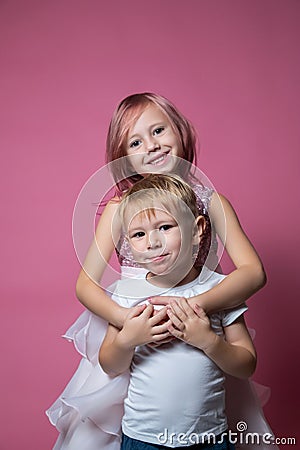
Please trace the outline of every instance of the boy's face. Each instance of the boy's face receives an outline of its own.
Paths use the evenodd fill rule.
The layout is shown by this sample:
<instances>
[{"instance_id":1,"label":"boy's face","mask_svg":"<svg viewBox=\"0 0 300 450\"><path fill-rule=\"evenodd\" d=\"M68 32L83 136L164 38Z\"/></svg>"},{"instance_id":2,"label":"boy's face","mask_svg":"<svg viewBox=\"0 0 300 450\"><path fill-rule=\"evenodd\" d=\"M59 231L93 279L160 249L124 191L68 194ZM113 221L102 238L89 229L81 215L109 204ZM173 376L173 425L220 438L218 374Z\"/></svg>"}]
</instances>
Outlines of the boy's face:
<instances>
[{"instance_id":1,"label":"boy's face","mask_svg":"<svg viewBox=\"0 0 300 450\"><path fill-rule=\"evenodd\" d=\"M179 283L191 269L193 266L193 244L197 243L194 234L195 221L191 219L189 220L183 217L175 217L161 208L154 208L154 213L150 212L146 215L145 211L132 213L131 215L127 212L125 220L127 232L127 238L130 244L134 260L154 275L161 276L166 275L167 278L173 279Z\"/></svg>"}]
</instances>

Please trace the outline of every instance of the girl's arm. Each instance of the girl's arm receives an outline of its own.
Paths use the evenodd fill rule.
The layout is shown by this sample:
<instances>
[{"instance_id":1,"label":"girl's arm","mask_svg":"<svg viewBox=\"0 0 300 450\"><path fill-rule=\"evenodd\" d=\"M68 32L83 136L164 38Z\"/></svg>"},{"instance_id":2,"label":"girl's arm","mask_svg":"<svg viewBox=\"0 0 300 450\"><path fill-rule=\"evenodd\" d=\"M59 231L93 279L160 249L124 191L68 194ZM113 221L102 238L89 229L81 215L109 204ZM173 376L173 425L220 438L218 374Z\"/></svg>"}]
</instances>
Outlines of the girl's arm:
<instances>
[{"instance_id":1,"label":"girl's arm","mask_svg":"<svg viewBox=\"0 0 300 450\"><path fill-rule=\"evenodd\" d=\"M250 297L266 284L266 275L261 261L257 253L241 227L237 216L229 201L223 196L214 193L212 197L210 212L213 225L218 235L223 243L228 254L236 267L222 282L209 291L201 295L197 298L193 298L192 303L197 303L209 313L238 306Z\"/></svg>"},{"instance_id":2,"label":"girl's arm","mask_svg":"<svg viewBox=\"0 0 300 450\"><path fill-rule=\"evenodd\" d=\"M121 331L109 324L107 332L99 352L99 362L105 372L111 376L116 376L124 372L129 369L134 354L135 346L147 344L151 342L157 343L165 339L170 336L167 330L170 323L168 321L162 324L159 323L165 318L166 312L165 307L153 316L153 305L137 306L131 309L127 316Z\"/></svg>"},{"instance_id":3,"label":"girl's arm","mask_svg":"<svg viewBox=\"0 0 300 450\"><path fill-rule=\"evenodd\" d=\"M189 299L191 305L197 304L204 309L207 313L211 313L237 306L242 303L250 297L266 284L266 275L261 260L243 230L233 208L227 199L223 196L214 193L212 197L210 209L210 216L216 232L222 241L228 254L236 267L221 283L204 293ZM154 297L150 302L154 304L168 304L172 297Z\"/></svg>"},{"instance_id":4,"label":"girl's arm","mask_svg":"<svg viewBox=\"0 0 300 450\"><path fill-rule=\"evenodd\" d=\"M256 352L242 316L237 319L230 325L224 328L225 338L217 335L211 328L209 319L202 308L197 305L195 305L193 310L185 298L181 298L180 300L172 301L170 307L168 307L168 315L172 323L167 330L174 336L203 351L223 372L239 378L248 378L254 373L256 366Z\"/></svg>"},{"instance_id":5,"label":"girl's arm","mask_svg":"<svg viewBox=\"0 0 300 450\"><path fill-rule=\"evenodd\" d=\"M97 315L119 328L123 326L124 321L128 312L127 308L123 308L113 301L97 283L100 283L104 272L113 252L115 247L114 242L118 242L120 234L120 226L115 218L119 203L119 199L113 198L106 206L100 218L96 231L94 240L91 245L78 278L76 286L76 294L80 302L88 309Z\"/></svg>"}]
</instances>

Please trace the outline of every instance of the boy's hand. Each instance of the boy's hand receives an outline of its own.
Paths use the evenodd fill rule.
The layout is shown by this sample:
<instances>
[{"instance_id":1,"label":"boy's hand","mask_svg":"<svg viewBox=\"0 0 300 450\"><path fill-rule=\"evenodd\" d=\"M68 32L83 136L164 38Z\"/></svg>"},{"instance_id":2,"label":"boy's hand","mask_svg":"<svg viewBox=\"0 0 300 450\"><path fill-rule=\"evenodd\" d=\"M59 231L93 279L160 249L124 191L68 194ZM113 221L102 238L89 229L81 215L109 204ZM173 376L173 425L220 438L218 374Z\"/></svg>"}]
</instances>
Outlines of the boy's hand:
<instances>
[{"instance_id":1,"label":"boy's hand","mask_svg":"<svg viewBox=\"0 0 300 450\"><path fill-rule=\"evenodd\" d=\"M195 304L193 308L190 306L185 298L179 298L176 300L171 300L170 304L167 308L167 313L172 323L169 325L168 330L173 336L184 341L189 344L194 346L204 351L216 341L216 335L211 328L209 319L202 308Z\"/></svg>"},{"instance_id":2,"label":"boy's hand","mask_svg":"<svg viewBox=\"0 0 300 450\"><path fill-rule=\"evenodd\" d=\"M125 320L124 325L119 334L119 339L126 347L131 349L139 345L143 345L152 342L156 343L164 340L171 336L168 330L168 326L171 324L169 320L163 323L160 322L166 317L166 308L162 309L154 315L153 314L154 309L153 305L138 305L130 310Z\"/></svg>"}]
</instances>

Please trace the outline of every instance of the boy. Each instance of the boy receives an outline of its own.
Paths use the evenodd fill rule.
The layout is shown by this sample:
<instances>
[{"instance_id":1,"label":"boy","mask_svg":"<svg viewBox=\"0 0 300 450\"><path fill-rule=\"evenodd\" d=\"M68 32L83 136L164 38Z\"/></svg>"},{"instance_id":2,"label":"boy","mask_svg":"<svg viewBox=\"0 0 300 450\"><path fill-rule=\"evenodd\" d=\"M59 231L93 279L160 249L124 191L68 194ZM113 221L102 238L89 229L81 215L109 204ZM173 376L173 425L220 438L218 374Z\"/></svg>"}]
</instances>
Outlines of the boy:
<instances>
[{"instance_id":1,"label":"boy","mask_svg":"<svg viewBox=\"0 0 300 450\"><path fill-rule=\"evenodd\" d=\"M123 306L137 305L128 315L121 331L110 324L99 354L99 360L103 370L113 377L130 370L130 380L122 424L123 436L121 450L141 449L146 450L161 449L171 447L189 447L193 449L234 449L226 434L227 424L225 412L224 372L239 378L247 378L253 374L256 364L256 353L243 319L243 314L247 308L243 306L207 317L203 310L196 306L193 310L185 299L207 291L226 277L203 268L199 276L193 265L205 226L204 218L198 215L196 198L192 189L177 176L149 175L133 186L123 197L120 207L120 218L134 258L140 265L149 271L136 280L122 280L117 283L113 298ZM152 295L165 295L182 297L154 314L152 305L141 304ZM169 340L171 336L179 338L162 346L144 345L151 343L162 343ZM215 438L211 444L211 435Z\"/></svg>"}]
</instances>

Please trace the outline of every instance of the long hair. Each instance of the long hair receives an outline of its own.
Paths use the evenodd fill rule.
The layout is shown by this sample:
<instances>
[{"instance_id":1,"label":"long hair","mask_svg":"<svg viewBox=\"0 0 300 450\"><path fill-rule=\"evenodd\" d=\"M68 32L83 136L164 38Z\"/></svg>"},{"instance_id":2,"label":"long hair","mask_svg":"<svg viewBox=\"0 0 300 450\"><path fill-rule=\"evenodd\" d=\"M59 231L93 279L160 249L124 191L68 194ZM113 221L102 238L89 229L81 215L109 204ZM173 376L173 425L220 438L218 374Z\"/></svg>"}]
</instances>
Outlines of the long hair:
<instances>
[{"instance_id":1,"label":"long hair","mask_svg":"<svg viewBox=\"0 0 300 450\"><path fill-rule=\"evenodd\" d=\"M190 164L196 164L196 134L192 125L178 110L171 102L162 96L152 93L137 93L129 96L122 100L115 111L111 120L109 127L106 144L106 162L111 163L123 157L127 156L126 147L126 141L129 130L148 106L152 104L156 105L167 117L181 145L182 158ZM128 163L125 157L119 164L115 163L110 165L112 175L116 184L118 194L120 195L130 187L130 186L143 177L139 174L135 173Z\"/></svg>"}]
</instances>

